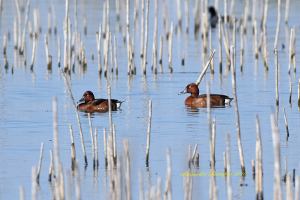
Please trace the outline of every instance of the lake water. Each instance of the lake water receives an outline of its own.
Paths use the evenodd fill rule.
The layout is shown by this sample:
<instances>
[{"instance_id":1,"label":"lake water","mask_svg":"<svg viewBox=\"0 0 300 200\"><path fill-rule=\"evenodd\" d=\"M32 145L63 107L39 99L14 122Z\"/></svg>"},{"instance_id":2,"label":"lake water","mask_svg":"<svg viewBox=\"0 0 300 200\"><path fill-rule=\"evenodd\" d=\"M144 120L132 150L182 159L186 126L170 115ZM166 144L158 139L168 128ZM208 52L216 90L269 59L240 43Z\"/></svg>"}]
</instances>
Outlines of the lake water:
<instances>
[{"instance_id":1,"label":"lake water","mask_svg":"<svg viewBox=\"0 0 300 200\"><path fill-rule=\"evenodd\" d=\"M190 4L190 33L173 34L173 74L168 71L167 43L164 39L163 73L153 74L150 68L153 36L154 10L153 0L150 4L149 41L147 75L142 75L140 56L134 57L138 72L130 78L127 74L127 48L123 42L122 34L117 29L115 13L116 9L114 0L110 4L110 22L112 34L117 37L119 76L113 75L111 82L112 97L124 101L121 110L112 113L113 121L116 127L117 149L120 155L124 154L122 140L128 139L131 159L131 187L133 200L139 197L139 172L144 178L146 190L150 190L147 186L148 180L155 185L158 177L162 177L162 190L164 192L167 166L166 157L167 148L171 149L172 173L172 195L174 199L182 199L184 190L182 173L188 170L187 158L189 145L197 144L200 157L200 167L195 171L204 175L193 177L193 198L198 199L209 199L209 135L206 109L190 109L185 107L184 102L186 95L177 95L188 84L196 80L202 68L202 39L195 40L193 32L193 10L196 1L192 0ZM31 170L33 165L37 165L39 157L40 144L44 142L44 153L38 195L39 199L51 199L51 187L48 182L49 152L53 146L53 125L52 100L55 96L58 101L58 117L60 154L64 171L71 171L69 124L73 126L80 173L81 199L106 199L109 192L106 171L104 165L103 140L103 128L109 129L108 113L92 114L93 127L99 130L99 150L100 162L99 175L94 178L92 164L92 152L88 119L86 113L80 113L89 164L85 171L80 145L79 129L77 123L76 114L61 71L57 66L57 55L56 36L52 33L49 37L49 51L53 58L53 71L47 71L44 46L44 36L47 30L47 15L51 2L32 0L29 21L33 22L32 11L34 7L39 9L42 32L39 37L34 68L32 72L29 65L25 66L13 49L13 21L16 16L15 1L4 1L0 17L0 34L1 42L5 33L9 32L7 55L9 65L8 69L4 69L4 59L1 47L0 67L0 199L19 199L19 186L24 186L26 199L31 198ZM231 170L237 176L232 176L233 199L255 199L255 184L251 174L251 160L255 159L255 141L256 137L255 116L260 116L263 151L264 194L265 199L273 199L273 180L274 162L270 115L275 109L275 66L273 48L275 35L277 11L277 1L269 1L269 7L267 23L269 64L269 71L266 72L260 55L257 64L253 54L253 38L249 21L245 47L245 60L243 73L239 70L240 42L238 31L236 48L237 56L237 92L241 123L241 133L247 176L243 179L239 176L240 170L236 135L234 106L211 110L212 117L216 119L216 172L223 172L223 153L226 148L226 134L231 133ZM284 163L287 158L289 173L295 168L299 176L300 113L297 104L297 91L299 75L299 68L291 76L293 92L291 106L289 102L288 45L286 31L293 27L299 32L300 2L291 0L288 27L284 22L284 1L282 7L279 40L279 57L280 71L279 94L280 99L278 121L280 130L282 175L284 174ZM89 90L93 91L96 97L107 97L106 80L103 76L99 78L97 71L97 51L95 34L102 19L103 1L78 1L78 30L86 50L87 60L87 68L84 73L78 64L71 76L72 91L76 101L80 99L84 91ZM232 96L231 73L224 68L222 75L216 70L215 74L207 73L200 86L200 92L205 94L207 82L211 84L211 92ZM148 103L149 99L153 101L150 158L150 168L145 167L146 136L148 115ZM58 34L61 39L61 51L63 56L63 37L64 1L54 0L53 5L57 20ZM224 199L226 195L225 177L219 176L216 179L219 199ZM217 49L214 66L218 66L218 29L212 31L212 47ZM176 4L169 0L168 4L170 19L176 24ZM290 134L288 143L285 142L286 135L282 108L286 108ZM26 57L30 62L32 41L26 33ZM140 49L139 35L140 25L139 21L136 37L135 54L139 55ZM238 17L243 13L243 1L236 1L235 8ZM160 17L158 35L163 34L162 17L162 6L159 6ZM70 0L70 17L74 24L74 2ZM297 40L296 45L296 67L300 65L298 55L300 44ZM84 35L83 27L85 16L87 21L87 35ZM131 1L131 18L130 23L133 28L133 1ZM185 54L185 66L181 65L181 56ZM225 53L223 49L223 68L225 65ZM125 6L123 12L125 22Z\"/></svg>"}]
</instances>

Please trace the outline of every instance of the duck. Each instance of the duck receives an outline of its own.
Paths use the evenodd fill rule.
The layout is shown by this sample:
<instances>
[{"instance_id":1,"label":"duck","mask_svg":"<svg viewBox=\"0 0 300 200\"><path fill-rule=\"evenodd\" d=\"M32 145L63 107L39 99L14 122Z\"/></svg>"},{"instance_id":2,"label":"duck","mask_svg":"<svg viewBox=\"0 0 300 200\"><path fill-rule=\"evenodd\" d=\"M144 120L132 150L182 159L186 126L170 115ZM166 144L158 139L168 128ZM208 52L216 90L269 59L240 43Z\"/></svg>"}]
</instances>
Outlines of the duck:
<instances>
[{"instance_id":1,"label":"duck","mask_svg":"<svg viewBox=\"0 0 300 200\"><path fill-rule=\"evenodd\" d=\"M89 113L98 112L108 112L109 108L108 103L109 105L108 99L95 99L95 97L92 91L85 91L82 97L79 101L77 105L77 109L80 111ZM111 110L114 111L118 110L123 102L115 99L111 99Z\"/></svg>"},{"instance_id":2,"label":"duck","mask_svg":"<svg viewBox=\"0 0 300 200\"><path fill-rule=\"evenodd\" d=\"M207 94L203 94L199 95L199 89L197 84L195 83L191 83L186 86L186 87L180 94L190 93L191 95L185 99L185 105L189 107L196 108L203 108L207 107ZM230 103L233 99L226 95L220 94L210 94L210 107L216 108L219 107L225 107L226 105L230 105Z\"/></svg>"},{"instance_id":3,"label":"duck","mask_svg":"<svg viewBox=\"0 0 300 200\"><path fill-rule=\"evenodd\" d=\"M211 26L211 28L216 28L216 25L217 27L219 16L218 18L218 13L214 6L210 6L208 7L209 17L209 22Z\"/></svg>"}]
</instances>

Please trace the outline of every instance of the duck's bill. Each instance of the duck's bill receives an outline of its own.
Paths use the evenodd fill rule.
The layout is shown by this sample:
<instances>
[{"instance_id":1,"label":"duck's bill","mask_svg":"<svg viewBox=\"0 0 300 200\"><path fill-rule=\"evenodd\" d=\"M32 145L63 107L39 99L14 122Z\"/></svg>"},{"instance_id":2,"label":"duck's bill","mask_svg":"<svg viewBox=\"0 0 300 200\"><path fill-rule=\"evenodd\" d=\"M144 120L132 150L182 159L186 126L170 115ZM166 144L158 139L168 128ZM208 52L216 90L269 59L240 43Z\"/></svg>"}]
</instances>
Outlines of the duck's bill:
<instances>
[{"instance_id":1,"label":"duck's bill","mask_svg":"<svg viewBox=\"0 0 300 200\"><path fill-rule=\"evenodd\" d=\"M83 96L77 103L78 104L84 103L85 101Z\"/></svg>"},{"instance_id":2,"label":"duck's bill","mask_svg":"<svg viewBox=\"0 0 300 200\"><path fill-rule=\"evenodd\" d=\"M184 90L178 93L178 95L184 94L187 93L186 88Z\"/></svg>"}]
</instances>

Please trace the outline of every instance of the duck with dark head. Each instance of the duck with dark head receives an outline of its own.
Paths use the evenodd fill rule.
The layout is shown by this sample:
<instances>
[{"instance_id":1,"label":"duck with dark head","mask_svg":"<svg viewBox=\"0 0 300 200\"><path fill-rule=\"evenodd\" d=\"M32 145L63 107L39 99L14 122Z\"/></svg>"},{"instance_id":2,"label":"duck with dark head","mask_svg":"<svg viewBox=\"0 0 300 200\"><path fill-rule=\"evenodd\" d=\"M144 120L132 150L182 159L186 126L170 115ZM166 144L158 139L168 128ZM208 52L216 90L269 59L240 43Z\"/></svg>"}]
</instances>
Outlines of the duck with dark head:
<instances>
[{"instance_id":1,"label":"duck with dark head","mask_svg":"<svg viewBox=\"0 0 300 200\"><path fill-rule=\"evenodd\" d=\"M79 101L77 105L77 109L80 111L91 113L94 112L107 112L109 109L109 105L108 99L95 99L93 92L89 91L85 91L82 97ZM111 110L114 111L118 110L120 107L122 103L123 102L115 99L111 99Z\"/></svg>"},{"instance_id":2,"label":"duck with dark head","mask_svg":"<svg viewBox=\"0 0 300 200\"><path fill-rule=\"evenodd\" d=\"M203 94L199 95L199 90L198 85L194 83L191 83L186 86L186 87L180 94L190 93L191 95L185 99L185 105L190 107L197 108L203 108L207 107L207 94ZM228 96L220 94L210 94L210 107L225 107L226 105L230 105L230 103L233 99Z\"/></svg>"}]
</instances>

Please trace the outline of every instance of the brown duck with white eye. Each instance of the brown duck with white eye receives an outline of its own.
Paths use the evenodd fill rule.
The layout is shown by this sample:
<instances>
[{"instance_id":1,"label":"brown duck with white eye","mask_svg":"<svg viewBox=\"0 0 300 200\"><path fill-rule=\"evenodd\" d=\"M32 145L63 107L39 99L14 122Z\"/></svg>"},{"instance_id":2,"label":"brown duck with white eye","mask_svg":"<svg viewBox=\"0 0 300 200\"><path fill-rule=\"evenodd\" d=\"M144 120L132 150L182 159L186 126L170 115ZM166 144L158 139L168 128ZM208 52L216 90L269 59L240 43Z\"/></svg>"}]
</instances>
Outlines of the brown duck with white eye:
<instances>
[{"instance_id":1,"label":"brown duck with white eye","mask_svg":"<svg viewBox=\"0 0 300 200\"><path fill-rule=\"evenodd\" d=\"M108 99L95 99L94 94L90 91L86 91L83 95L78 104L77 107L78 110L81 111L90 113L95 112L107 112L109 109L108 103ZM118 110L120 108L122 101L117 100L115 99L111 99L111 110L114 111Z\"/></svg>"},{"instance_id":2,"label":"brown duck with white eye","mask_svg":"<svg viewBox=\"0 0 300 200\"><path fill-rule=\"evenodd\" d=\"M207 94L203 94L199 95L199 90L198 85L194 83L191 83L186 86L186 87L180 94L190 93L191 95L185 99L185 105L190 107L194 107L203 108L207 107ZM230 105L230 102L234 99L225 95L219 94L210 94L210 107L225 107L225 105Z\"/></svg>"}]
</instances>

